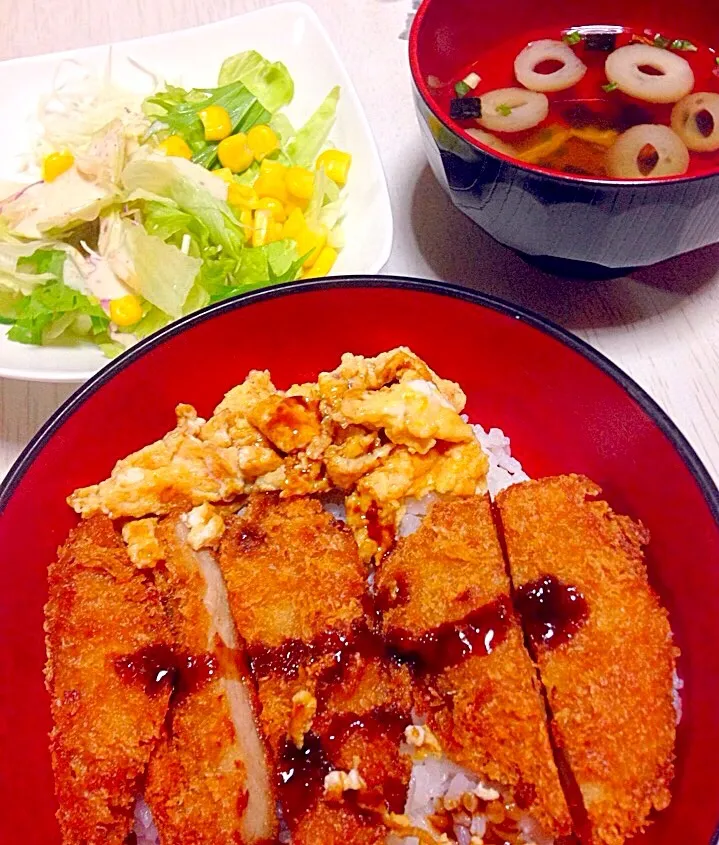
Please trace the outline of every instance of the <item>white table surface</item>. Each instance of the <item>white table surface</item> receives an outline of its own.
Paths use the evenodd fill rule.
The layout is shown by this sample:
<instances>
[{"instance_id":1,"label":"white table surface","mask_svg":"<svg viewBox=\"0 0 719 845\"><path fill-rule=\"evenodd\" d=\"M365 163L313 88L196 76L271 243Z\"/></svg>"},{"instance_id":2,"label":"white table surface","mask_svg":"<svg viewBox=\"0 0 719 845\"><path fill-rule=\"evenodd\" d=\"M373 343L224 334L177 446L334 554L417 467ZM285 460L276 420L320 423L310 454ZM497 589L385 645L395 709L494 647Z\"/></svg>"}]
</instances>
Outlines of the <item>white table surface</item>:
<instances>
[{"instance_id":1,"label":"white table surface","mask_svg":"<svg viewBox=\"0 0 719 845\"><path fill-rule=\"evenodd\" d=\"M704 461L715 480L719 481L719 245L615 281L576 283L555 278L529 268L510 251L493 242L453 208L429 170L422 151L411 99L405 30L416 0L308 0L323 20L352 75L378 141L391 192L395 224L395 246L385 272L452 281L499 296L550 317L592 344L637 380L672 417ZM0 59L104 43L207 23L270 3L257 0L0 0L0 18L3 22ZM67 385L34 384L0 379L0 477L4 474L35 431L74 388Z\"/></svg>"}]
</instances>

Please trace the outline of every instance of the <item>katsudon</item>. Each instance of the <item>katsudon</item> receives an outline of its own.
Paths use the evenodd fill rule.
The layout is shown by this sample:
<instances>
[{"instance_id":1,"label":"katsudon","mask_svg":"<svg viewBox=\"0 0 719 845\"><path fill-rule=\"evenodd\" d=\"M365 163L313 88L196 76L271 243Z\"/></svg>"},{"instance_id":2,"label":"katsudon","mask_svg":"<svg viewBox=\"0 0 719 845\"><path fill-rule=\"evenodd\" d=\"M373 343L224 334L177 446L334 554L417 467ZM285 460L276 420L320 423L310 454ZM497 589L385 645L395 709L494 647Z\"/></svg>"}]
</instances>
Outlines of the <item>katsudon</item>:
<instances>
[{"instance_id":1,"label":"katsudon","mask_svg":"<svg viewBox=\"0 0 719 845\"><path fill-rule=\"evenodd\" d=\"M466 398L460 387L437 374L409 349L401 347L371 358L346 353L337 369L282 391L267 372L253 371L204 419L189 405L178 405L176 426L159 440L119 460L107 478L69 493L68 502L81 517L49 568L46 681L54 725L50 739L61 835L64 845L219 843L531 845L619 845L647 826L670 801L677 719L677 657L667 614L650 582L642 551L650 539L644 526L612 511L593 482L576 474L530 481L505 447L463 416Z\"/></svg>"}]
</instances>

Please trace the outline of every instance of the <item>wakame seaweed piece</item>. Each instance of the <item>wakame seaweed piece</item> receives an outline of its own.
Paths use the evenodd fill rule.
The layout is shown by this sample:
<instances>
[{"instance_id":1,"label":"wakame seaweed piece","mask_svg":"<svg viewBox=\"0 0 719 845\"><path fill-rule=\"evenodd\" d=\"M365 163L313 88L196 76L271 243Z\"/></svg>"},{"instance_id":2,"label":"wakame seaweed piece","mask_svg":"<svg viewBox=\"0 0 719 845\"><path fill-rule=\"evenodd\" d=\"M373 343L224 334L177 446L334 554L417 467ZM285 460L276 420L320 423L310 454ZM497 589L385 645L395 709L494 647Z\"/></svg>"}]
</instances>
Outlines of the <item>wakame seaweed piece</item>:
<instances>
[{"instance_id":1,"label":"wakame seaweed piece","mask_svg":"<svg viewBox=\"0 0 719 845\"><path fill-rule=\"evenodd\" d=\"M450 118L454 120L461 120L478 118L482 116L481 99L474 97L467 97L463 98L453 98L450 103Z\"/></svg>"},{"instance_id":2,"label":"wakame seaweed piece","mask_svg":"<svg viewBox=\"0 0 719 845\"><path fill-rule=\"evenodd\" d=\"M588 51L613 52L616 48L617 34L614 32L595 32L593 33L586 33L584 37L585 47Z\"/></svg>"}]
</instances>

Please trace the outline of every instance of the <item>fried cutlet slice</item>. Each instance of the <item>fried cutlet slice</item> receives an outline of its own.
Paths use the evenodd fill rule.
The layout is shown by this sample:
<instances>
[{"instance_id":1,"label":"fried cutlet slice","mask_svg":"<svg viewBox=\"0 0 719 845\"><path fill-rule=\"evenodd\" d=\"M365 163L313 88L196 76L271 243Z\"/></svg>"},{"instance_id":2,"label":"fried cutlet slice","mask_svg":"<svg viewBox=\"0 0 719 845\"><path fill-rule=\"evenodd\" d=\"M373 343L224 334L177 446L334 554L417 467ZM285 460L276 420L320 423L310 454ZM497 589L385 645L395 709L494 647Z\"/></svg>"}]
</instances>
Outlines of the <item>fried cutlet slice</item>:
<instances>
[{"instance_id":1,"label":"fried cutlet slice","mask_svg":"<svg viewBox=\"0 0 719 845\"><path fill-rule=\"evenodd\" d=\"M551 837L570 834L571 822L549 741L545 711L534 667L524 647L522 633L509 604L510 585L487 496L436 501L416 532L399 540L393 552L382 560L377 573L378 602L383 610L383 629L387 638L405 657L417 659L416 669L423 693L416 707L426 713L428 723L449 758L484 779L501 785L507 798L531 815Z\"/></svg>"},{"instance_id":2,"label":"fried cutlet slice","mask_svg":"<svg viewBox=\"0 0 719 845\"><path fill-rule=\"evenodd\" d=\"M403 805L410 765L398 755L402 730L410 719L409 676L404 668L392 666L378 650L369 657L360 652L366 642L375 647L363 610L368 574L350 530L325 512L318 501L307 499L280 500L276 495L253 495L241 515L230 521L223 537L219 559L239 633L246 640L259 690L262 723L274 754L278 775L280 803L294 843L335 842L382 843L388 835L380 813L363 810L340 789L333 797L326 796L324 777L334 772L337 779L357 768L364 785L361 791L367 800L384 807L385 787L393 788Z\"/></svg>"},{"instance_id":3,"label":"fried cutlet slice","mask_svg":"<svg viewBox=\"0 0 719 845\"><path fill-rule=\"evenodd\" d=\"M172 516L161 521L155 532L165 562L155 572L174 638L188 657L176 678L177 683L171 705L168 737L160 744L151 758L144 795L153 814L163 845L185 845L192 842L223 845L228 842L254 843L271 840L277 833L273 777L257 718L256 691L237 639L219 569L211 551L204 549L195 551L188 542L189 530L182 518ZM204 663L211 671L197 678Z\"/></svg>"},{"instance_id":4,"label":"fried cutlet slice","mask_svg":"<svg viewBox=\"0 0 719 845\"><path fill-rule=\"evenodd\" d=\"M275 755L294 730L291 726L294 695L307 693L314 698L317 679L334 664L334 653L341 649L354 624L363 618L362 599L365 592L367 572L359 557L356 543L349 529L323 510L319 502L310 498L281 499L275 494L255 494L240 515L228 520L218 559L228 590L230 605L239 633L246 643L259 690L262 726Z\"/></svg>"},{"instance_id":5,"label":"fried cutlet slice","mask_svg":"<svg viewBox=\"0 0 719 845\"><path fill-rule=\"evenodd\" d=\"M345 655L342 667L322 694L322 709L313 722L311 741L316 741L321 749L323 767L320 772L324 777L316 798L304 809L292 831L292 840L295 845L312 845L316 843L355 843L362 845L384 845L389 831L384 821L388 812L403 813L411 771L411 759L400 751L405 727L411 723L412 681L406 667L396 665L380 654L368 656L357 652ZM284 802L290 811L307 796L291 785Z\"/></svg>"},{"instance_id":6,"label":"fried cutlet slice","mask_svg":"<svg viewBox=\"0 0 719 845\"><path fill-rule=\"evenodd\" d=\"M161 739L170 693L169 685L158 685L149 695L142 683L129 682L120 666L131 667L132 657L169 639L159 595L149 579L131 564L121 538L107 517L95 516L81 522L71 533L49 569L49 600L46 606L47 661L46 684L50 694L53 723L50 743L59 809L58 819L64 843L123 843L132 829L134 804L152 752Z\"/></svg>"},{"instance_id":7,"label":"fried cutlet slice","mask_svg":"<svg viewBox=\"0 0 719 845\"><path fill-rule=\"evenodd\" d=\"M596 500L601 488L582 476L562 476L519 484L503 492L497 499L511 571L528 633L536 648L536 659L552 713L554 734L573 771L592 825L595 842L616 845L644 827L651 809L661 810L669 804L676 726L672 697L676 653L666 612L649 584L641 548L649 539L644 528L625 516L616 515L604 501ZM544 587L543 602L537 605L537 586ZM567 604L565 588L575 597ZM551 649L545 641L560 643Z\"/></svg>"}]
</instances>

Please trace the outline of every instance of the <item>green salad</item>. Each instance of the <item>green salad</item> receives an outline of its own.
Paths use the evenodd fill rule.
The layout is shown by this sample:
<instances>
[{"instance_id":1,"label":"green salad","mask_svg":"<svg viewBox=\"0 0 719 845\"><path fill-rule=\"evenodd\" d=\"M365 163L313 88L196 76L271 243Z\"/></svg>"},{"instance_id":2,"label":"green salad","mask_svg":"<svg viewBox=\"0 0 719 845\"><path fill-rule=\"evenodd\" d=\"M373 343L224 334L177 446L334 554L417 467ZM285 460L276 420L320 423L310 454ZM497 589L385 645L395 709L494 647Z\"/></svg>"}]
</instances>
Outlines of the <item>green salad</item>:
<instances>
[{"instance_id":1,"label":"green salad","mask_svg":"<svg viewBox=\"0 0 719 845\"><path fill-rule=\"evenodd\" d=\"M96 343L109 357L172 320L207 305L262 286L329 273L343 244L341 226L343 195L351 160L349 153L327 147L341 92L334 87L303 126L295 128L282 110L293 100L294 83L286 67L251 50L225 59L215 88L187 90L169 85L155 88L145 99L88 76L72 87L55 90L41 113L43 131L35 157L42 179L16 186L0 204L0 322L8 325L7 336L14 341L30 344Z\"/></svg>"}]
</instances>

